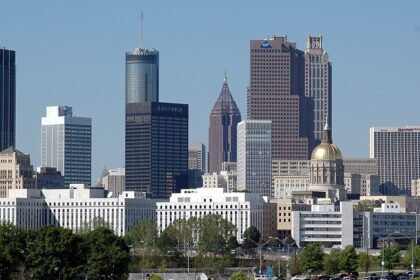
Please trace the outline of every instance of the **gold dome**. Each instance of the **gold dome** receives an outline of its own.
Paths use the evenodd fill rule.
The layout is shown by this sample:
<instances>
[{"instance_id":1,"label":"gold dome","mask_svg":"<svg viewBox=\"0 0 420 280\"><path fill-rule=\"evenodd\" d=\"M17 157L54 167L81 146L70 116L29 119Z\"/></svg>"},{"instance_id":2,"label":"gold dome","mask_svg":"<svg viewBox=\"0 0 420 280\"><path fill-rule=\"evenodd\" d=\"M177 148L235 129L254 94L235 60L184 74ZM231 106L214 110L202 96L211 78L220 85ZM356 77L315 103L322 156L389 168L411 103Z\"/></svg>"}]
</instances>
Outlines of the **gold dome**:
<instances>
[{"instance_id":1,"label":"gold dome","mask_svg":"<svg viewBox=\"0 0 420 280\"><path fill-rule=\"evenodd\" d=\"M311 159L314 160L331 160L329 161L338 160L342 160L342 155L340 150L335 144L329 143L324 143L326 142L319 144L313 151L311 155Z\"/></svg>"}]
</instances>

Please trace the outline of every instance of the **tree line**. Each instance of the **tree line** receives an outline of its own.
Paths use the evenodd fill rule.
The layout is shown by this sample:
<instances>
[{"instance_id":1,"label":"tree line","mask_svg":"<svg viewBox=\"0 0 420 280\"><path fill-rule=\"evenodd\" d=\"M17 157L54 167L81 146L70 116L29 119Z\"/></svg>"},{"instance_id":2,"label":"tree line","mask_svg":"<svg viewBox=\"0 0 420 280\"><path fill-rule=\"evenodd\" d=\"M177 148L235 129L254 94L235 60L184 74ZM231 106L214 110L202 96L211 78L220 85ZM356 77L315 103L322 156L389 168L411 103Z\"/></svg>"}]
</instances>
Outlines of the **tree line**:
<instances>
[{"instance_id":1,"label":"tree line","mask_svg":"<svg viewBox=\"0 0 420 280\"><path fill-rule=\"evenodd\" d=\"M99 226L87 232L75 234L71 230L56 226L46 226L36 230L23 230L11 224L3 223L0 227L0 279L24 279L45 280L90 279L95 280L104 279L126 279L130 260L129 248L123 238L116 236L112 230L105 226Z\"/></svg>"}]
</instances>

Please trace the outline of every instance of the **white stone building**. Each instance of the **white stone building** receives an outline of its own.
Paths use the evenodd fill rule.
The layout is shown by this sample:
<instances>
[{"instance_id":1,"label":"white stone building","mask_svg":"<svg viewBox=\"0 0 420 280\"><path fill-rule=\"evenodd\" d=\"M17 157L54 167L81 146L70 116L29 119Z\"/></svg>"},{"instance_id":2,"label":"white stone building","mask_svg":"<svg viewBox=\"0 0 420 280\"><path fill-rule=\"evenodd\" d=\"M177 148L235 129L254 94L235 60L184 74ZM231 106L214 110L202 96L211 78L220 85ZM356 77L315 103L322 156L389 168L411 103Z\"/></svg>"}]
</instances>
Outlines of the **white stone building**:
<instances>
[{"instance_id":1,"label":"white stone building","mask_svg":"<svg viewBox=\"0 0 420 280\"><path fill-rule=\"evenodd\" d=\"M35 229L45 225L55 225L70 229L76 232L86 229L93 225L94 221L99 219L103 221L113 229L116 234L121 236L125 234L140 221L144 219L155 220L155 214L156 200L146 199L145 193L136 192L132 191L124 192L115 198L107 198L105 190L97 188L85 188L83 184L77 185L71 185L69 189L44 189L40 190L32 189L10 190L8 198L0 198L0 221L5 221L16 225L24 229Z\"/></svg>"},{"instance_id":2,"label":"white stone building","mask_svg":"<svg viewBox=\"0 0 420 280\"><path fill-rule=\"evenodd\" d=\"M228 192L236 191L237 185L237 175L236 171L223 171L211 174L207 173L203 175L202 174L203 182L203 187L206 188L222 188Z\"/></svg>"},{"instance_id":3,"label":"white stone building","mask_svg":"<svg viewBox=\"0 0 420 280\"><path fill-rule=\"evenodd\" d=\"M340 204L316 205L311 205L311 211L292 211L292 226L291 233L298 246L302 246L304 243L311 242L315 242L329 246L340 246L340 248L344 248L348 245L353 245L353 207L352 202L340 202Z\"/></svg>"},{"instance_id":4,"label":"white stone building","mask_svg":"<svg viewBox=\"0 0 420 280\"><path fill-rule=\"evenodd\" d=\"M163 232L173 221L180 219L187 219L194 217L200 218L209 214L216 214L220 215L235 226L237 230L237 239L241 241L245 230L251 226L257 227L260 232L264 234L263 224L264 200L259 194L253 193L236 192L230 193L224 192L223 188L200 188L196 189L182 189L180 193L173 193L170 198L169 202L156 202L156 211L157 225L159 234Z\"/></svg>"}]
</instances>

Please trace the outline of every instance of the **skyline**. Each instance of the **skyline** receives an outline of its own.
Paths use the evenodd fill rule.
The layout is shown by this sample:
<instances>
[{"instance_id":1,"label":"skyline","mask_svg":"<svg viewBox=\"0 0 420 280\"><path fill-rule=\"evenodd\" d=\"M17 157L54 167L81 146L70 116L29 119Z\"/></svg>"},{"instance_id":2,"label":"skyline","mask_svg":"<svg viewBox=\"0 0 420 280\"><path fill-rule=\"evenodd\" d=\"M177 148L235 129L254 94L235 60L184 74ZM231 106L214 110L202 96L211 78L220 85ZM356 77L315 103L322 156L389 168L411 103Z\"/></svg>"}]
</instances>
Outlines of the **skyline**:
<instances>
[{"instance_id":1,"label":"skyline","mask_svg":"<svg viewBox=\"0 0 420 280\"><path fill-rule=\"evenodd\" d=\"M190 142L202 142L207 145L210 110L220 91L224 75L224 69L227 68L230 89L244 117L246 113L246 88L249 84L249 40L264 39L273 33L288 36L289 41L296 42L298 48L304 49L307 35L323 35L325 48L333 65L332 83L333 109L333 140L342 149L344 157L369 156L369 128L374 126L413 125L419 124L420 116L415 104L420 101L418 71L419 58L416 47L420 41L420 21L415 16L420 4L410 0L402 7L396 3L387 3L380 14L373 15L381 2L323 3L298 2L270 1L268 5L256 6L246 2L238 10L235 3L216 2L199 4L192 1L162 4L138 3L122 7L117 4L104 4L99 11L95 9L99 1L81 4L47 1L42 4L18 2L6 3L0 27L0 46L16 51L17 125L16 147L22 151L31 154L32 165L40 165L41 118L47 105L71 105L76 116L92 117L93 136L92 183L99 176L104 163L109 168L124 166L124 59L125 53L140 45L140 12L144 14L144 37L147 47L160 51L160 99L166 102L187 103L190 109ZM279 19L277 12L281 9L285 10ZM301 9L298 18L295 11Z\"/></svg>"}]
</instances>

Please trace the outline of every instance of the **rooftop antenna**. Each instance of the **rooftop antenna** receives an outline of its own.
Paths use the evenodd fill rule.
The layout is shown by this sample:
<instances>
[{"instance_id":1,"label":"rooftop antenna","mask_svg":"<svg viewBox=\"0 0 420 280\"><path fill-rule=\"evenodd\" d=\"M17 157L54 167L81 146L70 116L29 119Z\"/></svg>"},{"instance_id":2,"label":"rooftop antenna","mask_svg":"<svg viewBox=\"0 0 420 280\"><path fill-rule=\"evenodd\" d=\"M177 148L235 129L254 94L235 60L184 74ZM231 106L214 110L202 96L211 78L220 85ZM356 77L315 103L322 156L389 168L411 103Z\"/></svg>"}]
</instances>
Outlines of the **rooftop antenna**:
<instances>
[{"instance_id":1,"label":"rooftop antenna","mask_svg":"<svg viewBox=\"0 0 420 280\"><path fill-rule=\"evenodd\" d=\"M224 82L227 82L227 71L225 67L225 71Z\"/></svg>"},{"instance_id":2,"label":"rooftop antenna","mask_svg":"<svg viewBox=\"0 0 420 280\"><path fill-rule=\"evenodd\" d=\"M140 44L141 49L145 50L144 49L144 45L143 32L143 13L141 13L141 43L140 41L141 45Z\"/></svg>"}]
</instances>

